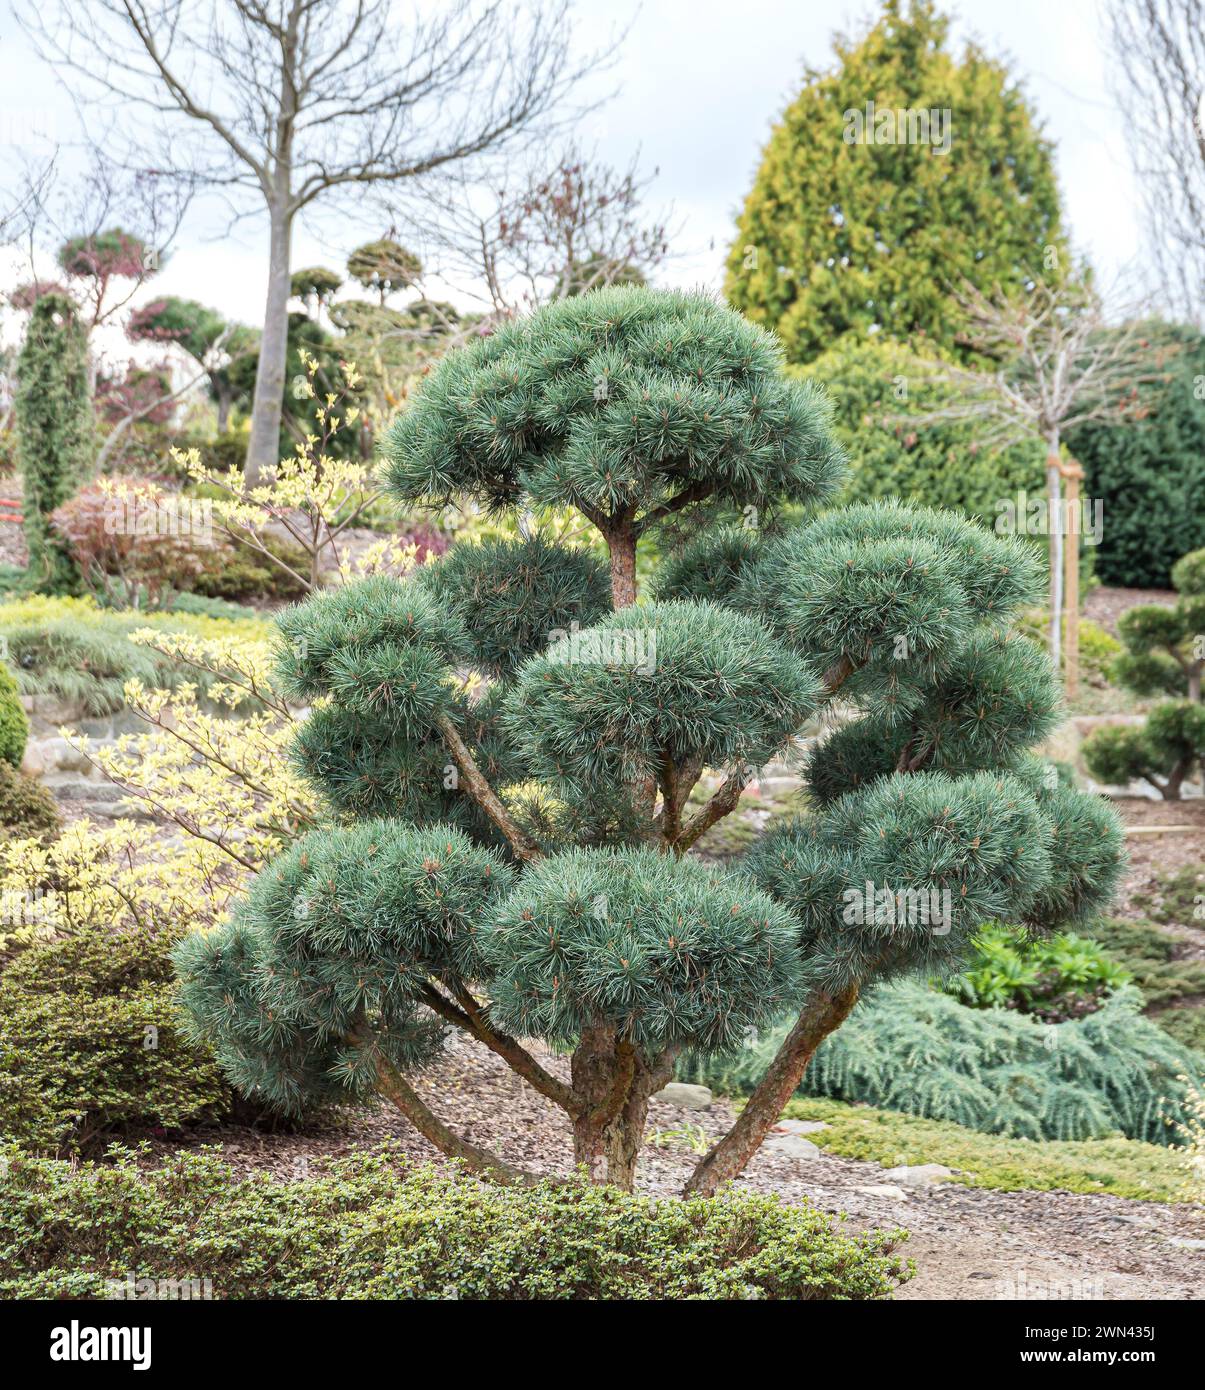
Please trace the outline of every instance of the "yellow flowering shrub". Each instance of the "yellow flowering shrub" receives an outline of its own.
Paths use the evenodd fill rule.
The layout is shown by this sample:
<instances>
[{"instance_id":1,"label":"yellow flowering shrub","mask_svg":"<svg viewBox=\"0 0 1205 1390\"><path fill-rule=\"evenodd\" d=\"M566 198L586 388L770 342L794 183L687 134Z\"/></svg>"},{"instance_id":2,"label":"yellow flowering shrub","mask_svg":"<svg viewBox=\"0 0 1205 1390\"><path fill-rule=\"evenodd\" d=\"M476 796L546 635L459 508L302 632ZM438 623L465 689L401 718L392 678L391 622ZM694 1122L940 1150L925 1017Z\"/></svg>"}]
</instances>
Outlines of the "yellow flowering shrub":
<instances>
[{"instance_id":1,"label":"yellow flowering shrub","mask_svg":"<svg viewBox=\"0 0 1205 1390\"><path fill-rule=\"evenodd\" d=\"M246 871L253 871L315 823L318 811L315 795L288 763L288 745L293 735L294 713L273 688L270 643L234 637L210 638L144 629L132 633L131 638L205 677L205 705L198 701L198 683L185 682L171 690L153 688L136 679L125 684L126 704L147 724L147 731L97 745L83 735L62 731L113 783L198 842L209 846Z\"/></svg>"},{"instance_id":2,"label":"yellow flowering shrub","mask_svg":"<svg viewBox=\"0 0 1205 1390\"><path fill-rule=\"evenodd\" d=\"M318 362L302 348L300 355L307 374L300 388L313 400L316 430L299 443L293 456L280 460L269 479L252 486L240 466L218 471L205 464L199 449L172 449L173 459L212 500L214 522L231 539L283 567L310 590L319 588L323 575L333 571L344 581L384 570L403 575L417 563L417 549L386 537L363 552L349 545L348 531L364 520L384 491L374 465L331 456L330 441L341 431L359 427L362 412L349 398L363 383L354 363L342 363L343 382L339 391L319 393L315 386ZM284 533L307 554L304 572L287 564L270 546L269 537Z\"/></svg>"},{"instance_id":3,"label":"yellow flowering shrub","mask_svg":"<svg viewBox=\"0 0 1205 1390\"><path fill-rule=\"evenodd\" d=\"M221 636L205 635L143 627L129 639L198 676L168 691L132 678L125 686L125 701L146 722L146 730L102 745L66 727L60 732L114 783L172 827L123 820L110 827L79 821L48 847L35 840L15 840L0 847L0 950L83 926L126 922L151 929L208 927L220 920L229 902L255 870L315 823L319 812L313 792L292 771L286 754L296 715L272 687L270 644L262 627L254 637L235 623ZM207 684L204 704L198 699L202 680Z\"/></svg>"},{"instance_id":4,"label":"yellow flowering shrub","mask_svg":"<svg viewBox=\"0 0 1205 1390\"><path fill-rule=\"evenodd\" d=\"M31 838L0 843L0 950L81 930L113 924L130 924L152 931L204 929L218 922L245 881L246 871L218 847L202 840L167 837L154 826L125 819L106 826L83 820L70 824L58 839L48 846Z\"/></svg>"}]
</instances>

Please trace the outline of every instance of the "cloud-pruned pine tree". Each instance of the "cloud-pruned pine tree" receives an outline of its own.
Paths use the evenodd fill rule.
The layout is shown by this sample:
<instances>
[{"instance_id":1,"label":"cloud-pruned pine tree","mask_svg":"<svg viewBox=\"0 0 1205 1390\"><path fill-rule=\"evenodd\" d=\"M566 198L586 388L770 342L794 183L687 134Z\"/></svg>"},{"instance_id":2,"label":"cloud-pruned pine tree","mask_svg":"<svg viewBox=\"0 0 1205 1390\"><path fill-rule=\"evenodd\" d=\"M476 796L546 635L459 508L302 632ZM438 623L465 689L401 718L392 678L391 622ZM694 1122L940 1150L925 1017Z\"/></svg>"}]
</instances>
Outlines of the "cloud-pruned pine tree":
<instances>
[{"instance_id":1,"label":"cloud-pruned pine tree","mask_svg":"<svg viewBox=\"0 0 1205 1390\"><path fill-rule=\"evenodd\" d=\"M388 457L393 492L408 504L464 497L497 509L575 505L602 534L611 568L543 539L461 546L410 580L374 579L313 598L282 617L281 673L293 697L313 704L295 755L331 804L331 827L313 831L261 874L230 924L179 950L184 1004L237 1083L295 1110L341 1090L382 1092L440 1149L503 1181L525 1177L432 1112L409 1077L455 1028L496 1053L568 1116L576 1157L592 1179L631 1187L649 1103L684 1049L722 1053L788 1011L795 1019L736 1124L699 1163L688 1190L707 1194L745 1167L797 1085L814 1051L879 979L955 967L980 924L1001 917L1048 929L1091 913L1108 901L1122 857L1118 822L1103 801L1060 788L1027 749L1057 718L1058 696L1045 654L1009 627L1040 586L1028 549L951 514L883 503L820 514L776 540L723 528L705 533L663 567L651 602L636 602L636 547L662 520L690 509L759 507L784 497L816 508L841 486L843 466L820 394L783 374L776 340L702 295L613 287L551 305L444 359L391 432ZM767 836L734 869L715 868L687 852L736 805L759 766L789 748L801 726L838 702L854 715L812 753L799 819ZM570 1052L567 1081L531 1054L528 1037ZM870 885L874 903L851 919L848 905Z\"/></svg>"},{"instance_id":2,"label":"cloud-pruned pine tree","mask_svg":"<svg viewBox=\"0 0 1205 1390\"><path fill-rule=\"evenodd\" d=\"M1118 629L1125 649L1114 663L1113 676L1140 695L1166 694L1175 697L1153 709L1142 727L1108 726L1097 731L1084 745L1084 756L1090 771L1107 782L1124 784L1135 778L1148 781L1167 800L1179 800L1183 783L1205 759L1205 706L1202 702L1202 675L1205 670L1205 548L1182 556L1171 569L1172 582L1179 596L1175 606L1147 605L1130 608L1119 618Z\"/></svg>"}]
</instances>

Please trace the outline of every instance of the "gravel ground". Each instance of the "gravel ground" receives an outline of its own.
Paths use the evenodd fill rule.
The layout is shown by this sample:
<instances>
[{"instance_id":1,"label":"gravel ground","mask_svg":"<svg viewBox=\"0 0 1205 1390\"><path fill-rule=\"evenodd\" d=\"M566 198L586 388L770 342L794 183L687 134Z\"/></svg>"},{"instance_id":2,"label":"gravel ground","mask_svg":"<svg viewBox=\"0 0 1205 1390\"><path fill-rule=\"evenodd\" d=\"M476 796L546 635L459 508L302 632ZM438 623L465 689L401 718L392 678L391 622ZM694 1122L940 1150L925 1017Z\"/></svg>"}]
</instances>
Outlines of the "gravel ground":
<instances>
[{"instance_id":1,"label":"gravel ground","mask_svg":"<svg viewBox=\"0 0 1205 1390\"><path fill-rule=\"evenodd\" d=\"M825 1154L806 1160L772 1152L772 1144L758 1154L742 1179L743 1185L793 1201L807 1198L823 1210L846 1215L852 1229L905 1227L912 1234L902 1251L916 1263L917 1276L896 1295L902 1299L1189 1299L1205 1295L1205 1250L1175 1245L1174 1240L1205 1241L1205 1212L1201 1207L1055 1192L998 1192L948 1183L909 1191L904 1200L863 1190L887 1182L879 1165ZM489 1055L455 1039L444 1059L424 1075L420 1087L436 1112L453 1121L470 1139L495 1149L511 1162L540 1173L567 1173L573 1163L563 1115ZM283 1178L304 1179L311 1159L344 1155L390 1139L412 1156L440 1163L441 1157L392 1109L382 1104L303 1132L270 1134L230 1128L198 1133L186 1142L216 1144L236 1169L271 1171ZM640 1190L661 1194L676 1192L696 1160L688 1150L647 1144L641 1162ZM690 1125L713 1137L732 1123L728 1102L717 1100L707 1110L691 1112L657 1101L651 1106L648 1133L683 1131ZM545 1056L546 1064L565 1073L565 1062ZM176 1146L158 1140L154 1146L163 1153Z\"/></svg>"},{"instance_id":2,"label":"gravel ground","mask_svg":"<svg viewBox=\"0 0 1205 1390\"><path fill-rule=\"evenodd\" d=\"M1105 628L1112 636L1117 637L1117 620L1124 611L1135 606L1155 605L1171 607L1175 605L1179 595L1173 590L1143 589L1101 586L1088 591L1083 603L1083 616Z\"/></svg>"}]
</instances>

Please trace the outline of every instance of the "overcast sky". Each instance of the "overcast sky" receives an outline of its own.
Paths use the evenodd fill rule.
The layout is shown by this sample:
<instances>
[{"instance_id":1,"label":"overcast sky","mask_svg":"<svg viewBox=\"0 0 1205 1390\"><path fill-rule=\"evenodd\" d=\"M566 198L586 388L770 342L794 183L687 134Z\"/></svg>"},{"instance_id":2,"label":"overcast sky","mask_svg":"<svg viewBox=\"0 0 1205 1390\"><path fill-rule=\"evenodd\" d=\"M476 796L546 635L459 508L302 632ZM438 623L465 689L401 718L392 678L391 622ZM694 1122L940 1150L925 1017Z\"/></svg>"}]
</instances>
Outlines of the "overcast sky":
<instances>
[{"instance_id":1,"label":"overcast sky","mask_svg":"<svg viewBox=\"0 0 1205 1390\"><path fill-rule=\"evenodd\" d=\"M833 30L857 30L879 7L866 0L651 0L581 0L578 23L583 47L596 46L617 23L631 22L630 31L606 85L619 89L616 98L584 124L583 139L611 163L624 166L637 149L644 169L660 171L648 195L651 206L674 205L680 255L665 271L662 282L718 286L736 211L747 191L771 125L798 90L803 67L829 65ZM1137 196L1126 155L1121 116L1110 97L1099 7L1091 0L963 0L945 8L955 16L955 40L973 35L994 55L1007 55L1055 146L1057 170L1072 238L1107 282L1122 270L1142 267ZM236 318L257 323L265 290L266 250L263 222L246 222L227 236L218 208L197 205L154 291L199 298ZM79 123L71 103L0 0L0 176L12 165L2 146L28 145L31 128L48 129L64 146L79 138ZM319 227L303 225L295 240L294 267L324 262L340 269L349 249L385 230L376 218L351 215Z\"/></svg>"}]
</instances>

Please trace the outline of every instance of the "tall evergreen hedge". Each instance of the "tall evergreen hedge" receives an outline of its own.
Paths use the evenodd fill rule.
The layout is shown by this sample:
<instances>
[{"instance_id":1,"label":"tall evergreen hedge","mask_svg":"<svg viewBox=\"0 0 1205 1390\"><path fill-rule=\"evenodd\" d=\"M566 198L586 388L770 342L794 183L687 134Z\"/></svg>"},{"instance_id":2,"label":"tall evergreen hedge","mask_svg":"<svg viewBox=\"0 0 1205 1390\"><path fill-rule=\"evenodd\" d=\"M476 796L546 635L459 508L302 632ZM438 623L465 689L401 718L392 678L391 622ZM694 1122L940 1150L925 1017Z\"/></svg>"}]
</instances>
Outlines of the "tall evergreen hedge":
<instances>
[{"instance_id":1,"label":"tall evergreen hedge","mask_svg":"<svg viewBox=\"0 0 1205 1390\"><path fill-rule=\"evenodd\" d=\"M1054 277L1070 263L1061 223L1051 144L1041 132L1022 89L1005 67L971 43L957 56L948 45L949 20L928 0L887 0L877 21L860 36L837 39L832 66L807 69L802 90L774 127L744 205L727 263L726 296L748 318L779 333L791 362L810 363L847 332L875 332L902 340L916 333L943 350L959 352L956 292L966 280L988 293L1022 286L1030 274Z\"/></svg>"},{"instance_id":2,"label":"tall evergreen hedge","mask_svg":"<svg viewBox=\"0 0 1205 1390\"><path fill-rule=\"evenodd\" d=\"M1097 558L1097 575L1103 583L1136 588L1169 588L1173 564L1183 555L1200 547L1205 537L1205 336L1184 325L1173 330L1182 350L1167 362L1168 381L1140 388L1140 402L1123 425L1087 424L1068 435L1067 446L1086 470L1085 494L1103 502L1104 532Z\"/></svg>"}]
</instances>

